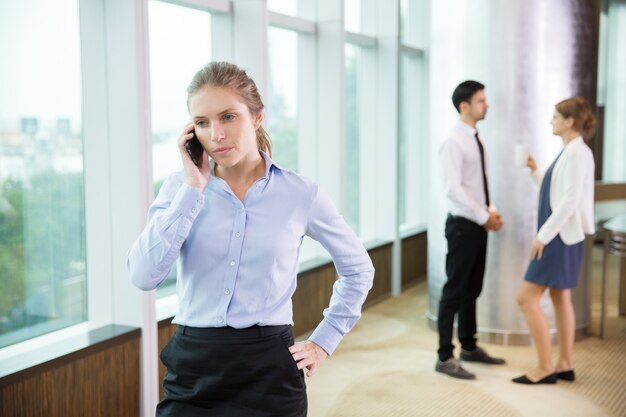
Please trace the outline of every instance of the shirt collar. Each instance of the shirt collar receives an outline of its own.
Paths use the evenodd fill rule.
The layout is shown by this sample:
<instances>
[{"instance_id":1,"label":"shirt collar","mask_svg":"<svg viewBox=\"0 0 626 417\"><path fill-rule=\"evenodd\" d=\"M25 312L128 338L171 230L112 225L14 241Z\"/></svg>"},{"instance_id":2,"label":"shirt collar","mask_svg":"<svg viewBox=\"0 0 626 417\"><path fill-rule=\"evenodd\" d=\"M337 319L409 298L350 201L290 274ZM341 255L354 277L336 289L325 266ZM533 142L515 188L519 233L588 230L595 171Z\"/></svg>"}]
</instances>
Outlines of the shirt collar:
<instances>
[{"instance_id":1,"label":"shirt collar","mask_svg":"<svg viewBox=\"0 0 626 417\"><path fill-rule=\"evenodd\" d=\"M266 168L265 177L269 178L270 171L272 167L272 166L279 170L284 171L285 169L279 165L265 152L261 150L259 150L259 152L265 161Z\"/></svg>"},{"instance_id":2,"label":"shirt collar","mask_svg":"<svg viewBox=\"0 0 626 417\"><path fill-rule=\"evenodd\" d=\"M580 136L578 136L571 140L568 144L569 145L576 142L581 142L583 141L583 137L579 135Z\"/></svg>"},{"instance_id":3,"label":"shirt collar","mask_svg":"<svg viewBox=\"0 0 626 417\"><path fill-rule=\"evenodd\" d=\"M259 150L259 152L264 160L266 168L265 173L265 178L268 178L271 171L272 166L282 171L286 170L271 159L271 158L268 154L263 151ZM215 174L215 161L212 159L210 159L211 175L212 176L216 175Z\"/></svg>"},{"instance_id":4,"label":"shirt collar","mask_svg":"<svg viewBox=\"0 0 626 417\"><path fill-rule=\"evenodd\" d=\"M458 120L457 123L457 127L461 129L461 130L469 135L473 136L472 137L476 135L477 131L478 130L472 127L460 120Z\"/></svg>"}]
</instances>

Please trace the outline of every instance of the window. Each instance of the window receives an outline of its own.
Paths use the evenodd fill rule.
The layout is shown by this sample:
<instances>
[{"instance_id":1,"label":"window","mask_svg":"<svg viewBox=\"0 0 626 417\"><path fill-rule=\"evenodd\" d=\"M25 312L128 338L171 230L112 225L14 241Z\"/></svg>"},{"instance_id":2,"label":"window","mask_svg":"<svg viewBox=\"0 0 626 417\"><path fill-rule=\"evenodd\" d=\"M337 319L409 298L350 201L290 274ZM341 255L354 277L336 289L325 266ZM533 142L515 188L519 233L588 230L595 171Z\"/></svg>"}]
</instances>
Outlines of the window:
<instances>
[{"instance_id":1,"label":"window","mask_svg":"<svg viewBox=\"0 0 626 417\"><path fill-rule=\"evenodd\" d=\"M190 120L186 105L187 99L186 89L195 73L211 60L211 15L207 12L158 1L150 0L149 5L150 73L151 81L151 97L153 173L154 191L156 195L166 177L171 173L183 168L176 144L184 125ZM158 290L158 296L173 294L176 272L175 266Z\"/></svg>"},{"instance_id":2,"label":"window","mask_svg":"<svg viewBox=\"0 0 626 417\"><path fill-rule=\"evenodd\" d=\"M359 175L360 168L359 159L359 135L360 131L359 118L358 71L359 71L358 62L359 49L353 45L347 44L345 48L345 69L346 73L345 88L346 118L346 205L345 219L358 236L359 232L359 207L360 198Z\"/></svg>"},{"instance_id":3,"label":"window","mask_svg":"<svg viewBox=\"0 0 626 417\"><path fill-rule=\"evenodd\" d=\"M344 5L344 24L346 44L344 48L345 76L344 98L345 102L345 134L344 191L343 212L345 219L362 241L375 239L379 223L376 214L376 201L377 193L375 183L376 161L375 139L377 124L377 39L374 35L376 24L375 7L365 7L374 5L360 0L345 0Z\"/></svg>"},{"instance_id":4,"label":"window","mask_svg":"<svg viewBox=\"0 0 626 417\"><path fill-rule=\"evenodd\" d=\"M407 43L411 38L409 32L408 34L408 29L416 25L408 25L409 15L409 0L400 0L400 43Z\"/></svg>"},{"instance_id":5,"label":"window","mask_svg":"<svg viewBox=\"0 0 626 417\"><path fill-rule=\"evenodd\" d=\"M357 33L361 32L361 0L344 0L344 26L346 31Z\"/></svg>"},{"instance_id":6,"label":"window","mask_svg":"<svg viewBox=\"0 0 626 417\"><path fill-rule=\"evenodd\" d=\"M291 16L298 16L298 0L267 0L267 6L268 10Z\"/></svg>"},{"instance_id":7,"label":"window","mask_svg":"<svg viewBox=\"0 0 626 417\"><path fill-rule=\"evenodd\" d=\"M376 204L376 194L373 188L375 171L375 149L374 142L376 126L376 120L372 115L376 114L375 48L363 47L347 43L345 47L345 95L346 119L345 180L344 218L362 240L367 240L375 238L376 228L375 208Z\"/></svg>"},{"instance_id":8,"label":"window","mask_svg":"<svg viewBox=\"0 0 626 417\"><path fill-rule=\"evenodd\" d=\"M408 54L401 54L400 64L400 85L399 94L400 100L399 117L399 223L401 228L412 227L426 224L426 208L420 201L425 201L424 196L428 185L425 180L425 169L428 156L428 148L423 126L427 122L422 103L425 95L421 87L422 73L421 58Z\"/></svg>"},{"instance_id":9,"label":"window","mask_svg":"<svg viewBox=\"0 0 626 417\"><path fill-rule=\"evenodd\" d=\"M69 0L5 2L0 15L0 38L9 41L0 43L0 55L7 64L0 69L0 206L0 348L84 321L87 317L85 224L84 197L80 46L77 2Z\"/></svg>"},{"instance_id":10,"label":"window","mask_svg":"<svg viewBox=\"0 0 626 417\"><path fill-rule=\"evenodd\" d=\"M602 171L602 180L609 182L626 182L626 164L624 164L624 155L626 155L626 128L623 121L623 117L626 111L626 56L623 51L626 43L626 1L608 1L601 15L600 32L600 45L598 77L598 105L604 106L604 119L602 123L603 136L602 141L603 152Z\"/></svg>"},{"instance_id":11,"label":"window","mask_svg":"<svg viewBox=\"0 0 626 417\"><path fill-rule=\"evenodd\" d=\"M427 42L429 27L429 0L400 0L400 39L401 45L417 48L424 48Z\"/></svg>"},{"instance_id":12,"label":"window","mask_svg":"<svg viewBox=\"0 0 626 417\"><path fill-rule=\"evenodd\" d=\"M293 31L270 27L268 31L269 77L269 93L267 103L268 131L272 141L273 159L279 164L295 171L298 171L298 134L297 111L298 89L298 34Z\"/></svg>"},{"instance_id":13,"label":"window","mask_svg":"<svg viewBox=\"0 0 626 417\"><path fill-rule=\"evenodd\" d=\"M400 0L400 40L399 121L399 190L398 203L400 231L427 224L426 209L423 196L427 194L428 185L426 179L429 150L427 136L427 109L425 105L428 99L426 84L427 80L424 56L422 48L426 43L428 28L427 19L428 15L428 3L424 0Z\"/></svg>"}]
</instances>

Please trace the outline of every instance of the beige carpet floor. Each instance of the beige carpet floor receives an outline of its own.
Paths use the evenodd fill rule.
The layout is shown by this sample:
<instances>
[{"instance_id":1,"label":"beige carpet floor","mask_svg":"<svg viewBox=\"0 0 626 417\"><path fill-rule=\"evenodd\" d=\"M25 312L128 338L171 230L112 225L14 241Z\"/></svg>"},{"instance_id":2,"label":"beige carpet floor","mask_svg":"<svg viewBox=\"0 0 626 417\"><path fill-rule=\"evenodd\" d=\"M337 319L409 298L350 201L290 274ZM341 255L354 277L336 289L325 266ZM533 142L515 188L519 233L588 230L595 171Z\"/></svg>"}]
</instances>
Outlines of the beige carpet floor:
<instances>
[{"instance_id":1,"label":"beige carpet floor","mask_svg":"<svg viewBox=\"0 0 626 417\"><path fill-rule=\"evenodd\" d=\"M617 316L617 262L613 261L610 306L605 340L591 335L575 343L575 368L578 379L575 383L560 382L553 386L525 386L513 383L509 380L532 368L536 360L533 347L481 344L492 354L507 358L506 366L492 366L477 364L466 364L467 368L478 375L478 379L474 381L457 380L435 372L437 334L428 328L424 314L427 308L427 289L425 281L405 291L398 297L388 299L366 310L357 326L344 340L333 356L325 362L315 377L307 379L310 417L425 416L586 416L626 416L626 318ZM602 253L596 248L594 255L596 270ZM600 294L595 288L592 292L595 300ZM598 313L593 313L593 323L597 323ZM599 277L599 270L593 275Z\"/></svg>"}]
</instances>

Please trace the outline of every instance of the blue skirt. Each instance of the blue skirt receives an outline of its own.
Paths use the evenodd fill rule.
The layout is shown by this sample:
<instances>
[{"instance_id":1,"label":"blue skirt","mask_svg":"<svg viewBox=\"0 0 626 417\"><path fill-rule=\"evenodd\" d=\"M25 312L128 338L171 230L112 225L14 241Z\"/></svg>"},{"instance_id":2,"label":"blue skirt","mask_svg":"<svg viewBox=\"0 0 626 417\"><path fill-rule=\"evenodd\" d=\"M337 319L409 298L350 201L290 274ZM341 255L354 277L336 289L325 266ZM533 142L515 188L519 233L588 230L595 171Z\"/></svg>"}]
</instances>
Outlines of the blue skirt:
<instances>
[{"instance_id":1,"label":"blue skirt","mask_svg":"<svg viewBox=\"0 0 626 417\"><path fill-rule=\"evenodd\" d=\"M536 284L558 289L569 289L577 287L577 283L584 250L584 241L572 245L568 245L563 242L558 234L549 244L545 246L541 260L534 259L530 263L525 276L525 280Z\"/></svg>"}]
</instances>

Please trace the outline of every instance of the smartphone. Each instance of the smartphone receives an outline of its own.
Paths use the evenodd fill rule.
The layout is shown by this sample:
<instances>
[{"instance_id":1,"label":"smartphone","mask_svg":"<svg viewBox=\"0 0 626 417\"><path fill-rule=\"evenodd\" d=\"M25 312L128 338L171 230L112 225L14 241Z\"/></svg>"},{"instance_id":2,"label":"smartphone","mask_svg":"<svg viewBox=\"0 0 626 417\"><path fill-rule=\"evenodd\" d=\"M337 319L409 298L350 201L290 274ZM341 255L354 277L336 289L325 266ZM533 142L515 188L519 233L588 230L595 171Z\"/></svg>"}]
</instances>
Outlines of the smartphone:
<instances>
[{"instance_id":1,"label":"smartphone","mask_svg":"<svg viewBox=\"0 0 626 417\"><path fill-rule=\"evenodd\" d=\"M197 138L194 131L191 131L194 135L192 139L188 140L184 145L192 161L196 166L200 166L202 162L202 156L204 150L200 142Z\"/></svg>"}]
</instances>

